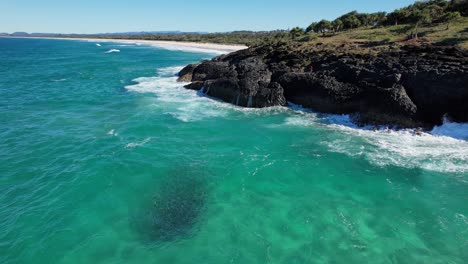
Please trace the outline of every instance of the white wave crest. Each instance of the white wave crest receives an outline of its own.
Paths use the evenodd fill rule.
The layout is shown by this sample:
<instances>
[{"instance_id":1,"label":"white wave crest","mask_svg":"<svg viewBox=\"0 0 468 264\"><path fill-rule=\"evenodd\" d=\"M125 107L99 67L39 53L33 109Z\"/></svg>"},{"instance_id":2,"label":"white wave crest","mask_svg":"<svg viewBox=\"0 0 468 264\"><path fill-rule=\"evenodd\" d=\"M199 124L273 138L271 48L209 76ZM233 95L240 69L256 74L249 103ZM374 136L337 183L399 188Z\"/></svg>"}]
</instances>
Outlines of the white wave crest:
<instances>
[{"instance_id":1,"label":"white wave crest","mask_svg":"<svg viewBox=\"0 0 468 264\"><path fill-rule=\"evenodd\" d=\"M173 77L185 67L181 66L174 66L172 67L168 67L157 69L157 72L158 76L165 77Z\"/></svg>"},{"instance_id":2,"label":"white wave crest","mask_svg":"<svg viewBox=\"0 0 468 264\"><path fill-rule=\"evenodd\" d=\"M227 116L229 113L256 114L260 115L290 111L285 107L274 107L258 109L240 107L225 103L213 98L208 97L200 92L186 89L183 86L189 83L177 82L177 73L184 67L179 66L175 67L169 67L158 69L156 77L143 77L132 80L137 83L124 87L130 91L145 93L154 93L158 102L154 107L159 107L165 111L168 109L176 109L166 112L166 113L184 122L191 122L213 117L222 116Z\"/></svg>"},{"instance_id":3,"label":"white wave crest","mask_svg":"<svg viewBox=\"0 0 468 264\"><path fill-rule=\"evenodd\" d=\"M96 46L101 47L101 44L97 43L96 42Z\"/></svg>"},{"instance_id":4,"label":"white wave crest","mask_svg":"<svg viewBox=\"0 0 468 264\"><path fill-rule=\"evenodd\" d=\"M417 133L413 130L406 130L396 131L385 129L374 130L369 127L363 129L354 125L349 115L332 115L316 113L292 104L290 108L280 106L260 109L239 107L207 97L201 93L183 88L186 83L178 83L175 75L182 67L169 67L156 70L159 76L153 77L144 77L135 79L136 84L124 87L130 91L155 94L157 102L152 107L158 108L175 118L185 122L194 122L212 117L239 118L236 114L249 115L269 115L278 113L286 115L283 126L300 126L327 130L329 136L320 143L327 147L330 151L342 153L352 156L361 156L378 166L387 166L391 165L410 168L422 168L428 170L443 172L468 172L468 141L461 140L445 136L440 136L437 129L429 133ZM449 123L444 126L447 130L454 123ZM462 125L459 129L464 130L464 123Z\"/></svg>"},{"instance_id":5,"label":"white wave crest","mask_svg":"<svg viewBox=\"0 0 468 264\"><path fill-rule=\"evenodd\" d=\"M453 137L454 138L468 140L468 123L459 123L451 122L445 119L443 125L434 127L434 128L431 132L431 134L436 135Z\"/></svg>"},{"instance_id":6,"label":"white wave crest","mask_svg":"<svg viewBox=\"0 0 468 264\"><path fill-rule=\"evenodd\" d=\"M106 135L113 136L118 136L118 133L114 130L116 129L112 129L106 133L108 134Z\"/></svg>"},{"instance_id":7,"label":"white wave crest","mask_svg":"<svg viewBox=\"0 0 468 264\"><path fill-rule=\"evenodd\" d=\"M152 140L150 139L152 138L145 138L144 140L140 142L128 143L126 146L126 148L134 148L142 146Z\"/></svg>"},{"instance_id":8,"label":"white wave crest","mask_svg":"<svg viewBox=\"0 0 468 264\"><path fill-rule=\"evenodd\" d=\"M382 130L374 131L341 127L340 130L346 135L330 141L323 142L330 150L354 156L358 155L363 156L374 164L381 166L395 165L410 168L420 168L442 172L468 172L468 142L448 137L435 136L425 133L418 135L409 130L401 131ZM357 136L363 142L358 145L356 141L351 138Z\"/></svg>"},{"instance_id":9,"label":"white wave crest","mask_svg":"<svg viewBox=\"0 0 468 264\"><path fill-rule=\"evenodd\" d=\"M214 110L213 108L208 106L207 98L197 96L195 91L188 90L182 87L188 83L181 83L177 82L177 76L171 77L143 77L132 80L138 84L126 86L125 88L131 91L143 93L154 93L156 96L156 100L160 102L154 107L160 107L164 109L175 109L175 111L172 110L166 111L166 113L184 122L198 121L208 117L223 115L223 112ZM175 73L170 74L169 69L165 69L163 75L174 75Z\"/></svg>"},{"instance_id":10,"label":"white wave crest","mask_svg":"<svg viewBox=\"0 0 468 264\"><path fill-rule=\"evenodd\" d=\"M313 113L296 109L296 115L285 118L285 124L290 126L321 127L330 130L329 136L320 143L326 146L331 151L345 154L351 156L361 156L378 166L387 166L391 165L409 168L420 168L433 171L444 172L468 172L468 141L442 135L459 135L465 133L467 124L446 123L442 127L436 128L429 133L420 133L410 129L396 131L384 128L374 130L369 127L360 128L353 124L349 115L330 115Z\"/></svg>"},{"instance_id":11,"label":"white wave crest","mask_svg":"<svg viewBox=\"0 0 468 264\"><path fill-rule=\"evenodd\" d=\"M117 53L122 52L120 50L116 49L112 49L105 52L106 53Z\"/></svg>"}]
</instances>

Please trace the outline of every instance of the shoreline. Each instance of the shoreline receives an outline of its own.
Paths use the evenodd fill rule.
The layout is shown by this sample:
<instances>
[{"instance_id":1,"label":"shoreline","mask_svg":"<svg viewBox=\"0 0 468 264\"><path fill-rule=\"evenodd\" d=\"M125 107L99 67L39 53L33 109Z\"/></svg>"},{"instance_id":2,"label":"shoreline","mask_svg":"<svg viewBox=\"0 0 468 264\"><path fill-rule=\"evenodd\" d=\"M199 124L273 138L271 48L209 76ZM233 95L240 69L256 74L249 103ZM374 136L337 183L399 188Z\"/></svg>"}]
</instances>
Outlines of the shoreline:
<instances>
[{"instance_id":1,"label":"shoreline","mask_svg":"<svg viewBox=\"0 0 468 264\"><path fill-rule=\"evenodd\" d=\"M151 40L120 39L91 38L72 38L50 37L11 37L14 38L39 39L52 39L67 40L84 41L100 43L110 42L117 43L128 44L145 45L171 50L176 50L194 52L208 53L219 54L225 54L249 48L245 45L227 44L206 43L188 42L169 41Z\"/></svg>"},{"instance_id":2,"label":"shoreline","mask_svg":"<svg viewBox=\"0 0 468 264\"><path fill-rule=\"evenodd\" d=\"M179 72L179 81L192 82L184 87L194 90L201 90L204 94L238 106L250 108L261 108L280 105L285 105L289 102L321 113L340 114L355 114L355 124L362 126L390 126L397 129L412 128L429 131L443 124L444 118L459 124L468 123L468 115L463 110L468 80L467 69L467 52L446 47L428 46L401 46L397 51L391 50L367 55L347 53L348 47L327 49L323 48L298 49L291 45L279 43L243 50L215 60L188 65ZM418 61L418 67L414 67L414 61ZM246 75L245 70L251 71Z\"/></svg>"}]
</instances>

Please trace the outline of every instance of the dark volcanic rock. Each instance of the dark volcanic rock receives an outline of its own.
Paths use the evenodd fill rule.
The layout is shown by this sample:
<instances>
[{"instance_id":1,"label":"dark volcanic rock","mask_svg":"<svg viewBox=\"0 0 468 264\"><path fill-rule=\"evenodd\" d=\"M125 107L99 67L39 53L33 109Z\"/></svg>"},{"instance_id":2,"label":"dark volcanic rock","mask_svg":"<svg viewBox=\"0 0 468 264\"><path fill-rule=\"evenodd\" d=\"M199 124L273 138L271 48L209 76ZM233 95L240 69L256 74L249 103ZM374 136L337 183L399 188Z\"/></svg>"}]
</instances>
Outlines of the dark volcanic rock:
<instances>
[{"instance_id":1,"label":"dark volcanic rock","mask_svg":"<svg viewBox=\"0 0 468 264\"><path fill-rule=\"evenodd\" d=\"M281 45L274 46L264 45L220 56L210 61L206 61L197 66L188 65L180 75L192 78L193 83L187 87L191 89L202 89L206 94L240 106L253 107L265 107L286 104L286 100L322 112L344 114L358 114L358 122L362 124L393 124L401 127L430 126L441 123L445 114L458 122L468 122L468 52L452 48L426 46L420 47L407 46L399 50L389 49L376 55L350 53L345 51L339 52L328 49L310 51L294 52L287 46Z\"/></svg>"},{"instance_id":2,"label":"dark volcanic rock","mask_svg":"<svg viewBox=\"0 0 468 264\"><path fill-rule=\"evenodd\" d=\"M193 70L193 74L192 81L201 81L220 78L225 77L236 77L236 71L230 66L228 62L207 61L202 63Z\"/></svg>"},{"instance_id":3,"label":"dark volcanic rock","mask_svg":"<svg viewBox=\"0 0 468 264\"><path fill-rule=\"evenodd\" d=\"M203 81L194 81L189 84L184 86L185 88L193 90L199 90L203 87L204 83Z\"/></svg>"},{"instance_id":4,"label":"dark volcanic rock","mask_svg":"<svg viewBox=\"0 0 468 264\"><path fill-rule=\"evenodd\" d=\"M409 73L404 75L402 83L414 102L418 107L420 117L429 122L438 122L445 113L454 121L464 122L468 122L468 72L453 68L447 71L438 71L434 70Z\"/></svg>"},{"instance_id":5,"label":"dark volcanic rock","mask_svg":"<svg viewBox=\"0 0 468 264\"><path fill-rule=\"evenodd\" d=\"M194 69L201 63L198 63L194 64L190 64L183 68L178 74L179 78L178 79L179 82L191 82L192 80L193 73Z\"/></svg>"},{"instance_id":6,"label":"dark volcanic rock","mask_svg":"<svg viewBox=\"0 0 468 264\"><path fill-rule=\"evenodd\" d=\"M334 77L313 73L287 73L280 77L279 82L283 87L288 87L285 91L285 97L291 102L323 112L340 114L343 113L356 112L359 108L359 103L356 99L361 93L361 89L353 85L337 81Z\"/></svg>"}]
</instances>

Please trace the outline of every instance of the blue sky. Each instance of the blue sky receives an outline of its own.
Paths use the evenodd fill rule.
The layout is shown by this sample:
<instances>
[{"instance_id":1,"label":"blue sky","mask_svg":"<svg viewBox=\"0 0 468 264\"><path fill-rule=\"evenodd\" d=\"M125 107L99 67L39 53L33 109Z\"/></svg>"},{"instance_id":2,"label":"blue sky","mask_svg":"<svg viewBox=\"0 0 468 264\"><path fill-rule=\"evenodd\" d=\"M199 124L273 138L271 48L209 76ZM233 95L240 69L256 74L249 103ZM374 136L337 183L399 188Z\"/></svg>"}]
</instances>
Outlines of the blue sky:
<instances>
[{"instance_id":1,"label":"blue sky","mask_svg":"<svg viewBox=\"0 0 468 264\"><path fill-rule=\"evenodd\" d=\"M239 30L262 30L287 29L296 26L305 27L312 22L323 18L332 19L340 15L353 10L357 10L361 12L392 11L397 8L411 4L414 0L391 0L387 1L377 0L286 0L186 0L182 1L172 0L165 1L157 0L135 0L131 1L115 0L77 0L73 1L63 0L0 0L0 32L24 31L29 32L84 33L171 30L217 32Z\"/></svg>"}]
</instances>

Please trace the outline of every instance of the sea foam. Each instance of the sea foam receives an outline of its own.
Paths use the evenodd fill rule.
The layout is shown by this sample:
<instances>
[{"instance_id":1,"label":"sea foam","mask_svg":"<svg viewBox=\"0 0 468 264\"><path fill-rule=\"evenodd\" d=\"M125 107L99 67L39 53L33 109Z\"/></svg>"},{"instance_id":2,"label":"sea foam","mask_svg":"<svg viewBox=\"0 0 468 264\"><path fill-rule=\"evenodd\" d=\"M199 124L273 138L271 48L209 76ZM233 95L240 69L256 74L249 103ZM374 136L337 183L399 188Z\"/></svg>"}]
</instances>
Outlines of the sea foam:
<instances>
[{"instance_id":1,"label":"sea foam","mask_svg":"<svg viewBox=\"0 0 468 264\"><path fill-rule=\"evenodd\" d=\"M247 108L240 107L211 98L202 93L182 88L186 83L177 82L176 74L183 67L158 68L156 77L143 77L132 80L137 84L124 87L128 90L143 93L154 93L158 102L151 107L164 109L176 109L166 113L183 122L196 122L206 118L219 117L228 117L237 112L246 115L258 115L262 116L280 113L285 115L283 126L293 126L314 129L328 130L329 137L320 142L331 151L345 154L351 156L361 156L372 163L379 166L397 166L409 168L420 168L428 170L443 172L468 172L468 141L464 140L468 124L446 123L430 132L419 134L410 129L397 131L384 128L375 130L371 127L359 127L352 122L352 118L348 115L335 115L318 113L293 104L289 107Z\"/></svg>"},{"instance_id":2,"label":"sea foam","mask_svg":"<svg viewBox=\"0 0 468 264\"><path fill-rule=\"evenodd\" d=\"M134 148L142 146L147 143L151 141L151 138L146 138L142 141L138 142L134 142L126 144L125 148Z\"/></svg>"},{"instance_id":3,"label":"sea foam","mask_svg":"<svg viewBox=\"0 0 468 264\"><path fill-rule=\"evenodd\" d=\"M453 137L454 138L468 140L468 123L459 123L451 122L445 119L443 125L434 127L434 128L431 132L431 134L436 135Z\"/></svg>"},{"instance_id":4,"label":"sea foam","mask_svg":"<svg viewBox=\"0 0 468 264\"><path fill-rule=\"evenodd\" d=\"M126 90L142 93L152 93L156 95L156 99L159 103L153 107L159 107L165 109L176 109L176 111L170 111L166 113L181 121L186 122L198 121L210 117L223 115L223 111L215 111L213 105L210 107L208 98L197 96L195 91L188 90L182 87L187 83L177 82L176 72L174 67L157 70L159 76L155 77L141 77L133 80L137 84L126 86Z\"/></svg>"},{"instance_id":5,"label":"sea foam","mask_svg":"<svg viewBox=\"0 0 468 264\"><path fill-rule=\"evenodd\" d=\"M156 100L160 102L156 107L160 107L165 109L169 108L172 109L176 107L177 111L167 113L182 121L187 122L198 121L207 118L227 115L234 112L246 115L262 115L278 113L284 113L290 111L288 108L280 106L265 108L246 108L237 106L223 102L215 98L210 97L200 91L195 91L183 88L187 83L181 82L177 82L177 78L176 74L184 67L182 66L158 68L156 77L141 77L133 80L136 84L126 86L126 90L143 93L152 93L156 95ZM166 107L168 103L173 107Z\"/></svg>"},{"instance_id":6,"label":"sea foam","mask_svg":"<svg viewBox=\"0 0 468 264\"><path fill-rule=\"evenodd\" d=\"M444 136L436 136L426 133L419 135L415 134L413 130L403 130L399 131L387 130L382 130L374 131L362 129L357 129L337 124L329 126L338 130L342 134L331 140L323 141L322 144L328 146L331 151L342 153L352 156L363 156L368 160L373 163L380 166L386 166L390 165L411 168L420 168L442 172L468 172L468 142L466 141Z\"/></svg>"},{"instance_id":7,"label":"sea foam","mask_svg":"<svg viewBox=\"0 0 468 264\"><path fill-rule=\"evenodd\" d=\"M112 49L105 52L106 53L117 53L122 52L120 50L116 49Z\"/></svg>"},{"instance_id":8,"label":"sea foam","mask_svg":"<svg viewBox=\"0 0 468 264\"><path fill-rule=\"evenodd\" d=\"M468 141L462 140L468 124L445 123L442 127L436 127L433 131L421 134L412 129L394 130L382 128L376 130L371 127L359 127L352 123L352 118L348 115L334 115L315 113L311 111L303 111L295 106L295 115L286 118L285 124L290 126L315 127L330 130L329 137L320 142L331 151L345 154L351 156L361 156L377 166L396 166L410 168L420 168L428 170L443 172L457 172L461 173L468 172Z\"/></svg>"}]
</instances>

